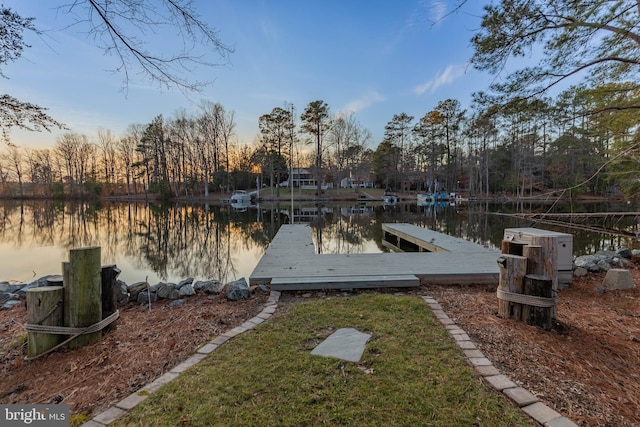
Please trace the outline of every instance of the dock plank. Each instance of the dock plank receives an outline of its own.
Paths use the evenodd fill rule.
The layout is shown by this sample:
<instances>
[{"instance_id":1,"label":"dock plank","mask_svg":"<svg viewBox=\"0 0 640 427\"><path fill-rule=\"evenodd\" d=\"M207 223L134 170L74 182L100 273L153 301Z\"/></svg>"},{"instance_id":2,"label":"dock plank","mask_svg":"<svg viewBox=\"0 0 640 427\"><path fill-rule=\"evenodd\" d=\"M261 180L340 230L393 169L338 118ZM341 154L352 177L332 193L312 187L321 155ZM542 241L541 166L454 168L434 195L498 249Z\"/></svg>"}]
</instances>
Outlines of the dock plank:
<instances>
[{"instance_id":1,"label":"dock plank","mask_svg":"<svg viewBox=\"0 0 640 427\"><path fill-rule=\"evenodd\" d=\"M368 276L362 275L317 276L291 277L276 277L271 280L271 289L276 290L289 290L294 285L299 288L295 290L320 289L333 289L358 288L366 287L369 288L394 287L415 287L420 285L420 279L413 275L402 274L404 275L372 275Z\"/></svg>"},{"instance_id":2,"label":"dock plank","mask_svg":"<svg viewBox=\"0 0 640 427\"><path fill-rule=\"evenodd\" d=\"M476 243L471 242L467 240L451 236L421 227L412 224L402 223L386 223L381 225L384 232L401 238L431 252L461 252L494 251Z\"/></svg>"},{"instance_id":3,"label":"dock plank","mask_svg":"<svg viewBox=\"0 0 640 427\"><path fill-rule=\"evenodd\" d=\"M477 244L449 246L449 248L464 248L467 252L393 253L367 254L316 254L313 246L310 227L304 223L300 225L283 225L249 278L250 284L269 283L281 290L295 290L341 288L362 288L412 286L418 286L419 282L473 284L497 283L499 272L497 261L499 251L489 250ZM392 285L394 278L405 285Z\"/></svg>"}]
</instances>

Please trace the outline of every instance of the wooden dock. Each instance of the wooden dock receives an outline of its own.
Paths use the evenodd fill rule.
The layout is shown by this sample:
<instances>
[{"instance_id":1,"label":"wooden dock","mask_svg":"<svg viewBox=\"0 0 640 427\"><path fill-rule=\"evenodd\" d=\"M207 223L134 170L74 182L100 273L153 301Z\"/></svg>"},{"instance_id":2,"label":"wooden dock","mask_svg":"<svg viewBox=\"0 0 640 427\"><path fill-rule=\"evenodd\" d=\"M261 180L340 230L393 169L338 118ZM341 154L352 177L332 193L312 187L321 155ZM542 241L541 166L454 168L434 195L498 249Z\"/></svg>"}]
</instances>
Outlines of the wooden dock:
<instances>
[{"instance_id":1,"label":"wooden dock","mask_svg":"<svg viewBox=\"0 0 640 427\"><path fill-rule=\"evenodd\" d=\"M394 287L416 287L421 283L476 284L498 282L499 269L496 261L499 256L499 251L485 248L483 246L463 241L455 243L456 238L408 224L383 224L390 233L399 233L407 241L412 236L418 241L433 243L438 242L439 252L390 253L370 254L316 254L309 225L304 224L282 226L249 278L250 284L270 283L273 290L297 290ZM422 234L424 230L434 234Z\"/></svg>"},{"instance_id":2,"label":"wooden dock","mask_svg":"<svg viewBox=\"0 0 640 427\"><path fill-rule=\"evenodd\" d=\"M404 241L417 248L419 252L453 252L457 253L468 252L489 251L494 252L494 250L486 248L480 245L464 239L454 237L428 229L405 223L386 223L381 225L385 241L383 244L398 252L403 252Z\"/></svg>"}]
</instances>

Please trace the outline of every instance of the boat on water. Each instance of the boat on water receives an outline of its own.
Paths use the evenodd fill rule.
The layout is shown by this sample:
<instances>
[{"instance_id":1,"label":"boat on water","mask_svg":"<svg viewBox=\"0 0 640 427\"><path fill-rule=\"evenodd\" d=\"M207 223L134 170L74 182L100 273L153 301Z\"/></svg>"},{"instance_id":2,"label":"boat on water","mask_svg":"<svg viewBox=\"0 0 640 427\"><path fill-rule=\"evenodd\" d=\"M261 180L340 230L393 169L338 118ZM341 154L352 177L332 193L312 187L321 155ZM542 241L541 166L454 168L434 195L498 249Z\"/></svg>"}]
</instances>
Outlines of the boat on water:
<instances>
[{"instance_id":1,"label":"boat on water","mask_svg":"<svg viewBox=\"0 0 640 427\"><path fill-rule=\"evenodd\" d=\"M455 193L450 194L446 192L437 192L433 193L417 193L417 200L418 204L428 203L442 201L448 201L455 197Z\"/></svg>"},{"instance_id":2,"label":"boat on water","mask_svg":"<svg viewBox=\"0 0 640 427\"><path fill-rule=\"evenodd\" d=\"M439 192L435 193L421 193L417 194L417 205L424 205L437 202L463 202L468 201L468 198L463 197L455 192L450 193L444 192Z\"/></svg>"},{"instance_id":3,"label":"boat on water","mask_svg":"<svg viewBox=\"0 0 640 427\"><path fill-rule=\"evenodd\" d=\"M232 195L230 199L230 203L235 204L251 204L252 200L252 195L243 190L236 190Z\"/></svg>"},{"instance_id":4,"label":"boat on water","mask_svg":"<svg viewBox=\"0 0 640 427\"><path fill-rule=\"evenodd\" d=\"M384 204L388 206L396 205L399 201L399 197L397 195L390 193L386 193L382 196Z\"/></svg>"}]
</instances>

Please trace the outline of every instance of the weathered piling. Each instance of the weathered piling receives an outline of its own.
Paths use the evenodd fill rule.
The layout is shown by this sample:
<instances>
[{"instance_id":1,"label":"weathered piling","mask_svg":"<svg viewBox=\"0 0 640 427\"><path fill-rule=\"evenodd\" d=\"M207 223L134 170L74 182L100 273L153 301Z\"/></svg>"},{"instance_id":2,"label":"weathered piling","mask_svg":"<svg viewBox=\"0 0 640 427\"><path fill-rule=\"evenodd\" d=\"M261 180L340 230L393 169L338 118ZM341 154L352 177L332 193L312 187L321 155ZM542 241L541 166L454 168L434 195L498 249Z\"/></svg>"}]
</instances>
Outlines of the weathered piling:
<instances>
[{"instance_id":1,"label":"weathered piling","mask_svg":"<svg viewBox=\"0 0 640 427\"><path fill-rule=\"evenodd\" d=\"M121 271L114 265L109 265L101 267L101 281L102 303L102 319L104 319L117 311L117 297L116 288L117 284L116 280ZM106 332L115 329L115 324L112 323L103 330Z\"/></svg>"},{"instance_id":2,"label":"weathered piling","mask_svg":"<svg viewBox=\"0 0 640 427\"><path fill-rule=\"evenodd\" d=\"M26 293L27 315L27 324L62 327L64 323L64 310L63 305L64 291L62 286L48 286L29 289ZM28 332L27 357L32 358L56 346L63 341L64 335L36 332Z\"/></svg>"},{"instance_id":3,"label":"weathered piling","mask_svg":"<svg viewBox=\"0 0 640 427\"><path fill-rule=\"evenodd\" d=\"M101 275L101 247L88 247L87 248L71 249L69 255L68 281L65 282L64 293L65 300L64 309L65 326L72 328L87 327L102 321L102 298ZM75 348L94 343L100 340L102 336L102 330L87 334L82 334L69 343L69 348Z\"/></svg>"},{"instance_id":4,"label":"weathered piling","mask_svg":"<svg viewBox=\"0 0 640 427\"><path fill-rule=\"evenodd\" d=\"M505 318L511 318L524 321L530 324L539 326L547 330L551 329L555 316L556 292L554 288L554 279L557 287L557 268L555 243L550 239L542 237L536 241L537 245L517 245L503 240L501 248L503 253L498 260L500 267L499 285L497 290L498 304L498 315ZM524 256L513 255L512 252L520 253Z\"/></svg>"},{"instance_id":5,"label":"weathered piling","mask_svg":"<svg viewBox=\"0 0 640 427\"><path fill-rule=\"evenodd\" d=\"M526 316L524 311L522 319L528 324L538 326L546 330L550 330L553 325L552 311L555 306L553 299L552 280L546 276L531 274L527 274L524 279L524 293L529 296L534 297L542 297L538 300L533 301L528 305L524 305L527 307ZM541 305L548 302L548 306Z\"/></svg>"},{"instance_id":6,"label":"weathered piling","mask_svg":"<svg viewBox=\"0 0 640 427\"><path fill-rule=\"evenodd\" d=\"M526 274L526 265L527 259L522 256L506 254L502 254L498 260L499 267L498 302L498 313L499 317L521 319L522 304L514 301L510 296L513 294L522 294L523 279Z\"/></svg>"}]
</instances>

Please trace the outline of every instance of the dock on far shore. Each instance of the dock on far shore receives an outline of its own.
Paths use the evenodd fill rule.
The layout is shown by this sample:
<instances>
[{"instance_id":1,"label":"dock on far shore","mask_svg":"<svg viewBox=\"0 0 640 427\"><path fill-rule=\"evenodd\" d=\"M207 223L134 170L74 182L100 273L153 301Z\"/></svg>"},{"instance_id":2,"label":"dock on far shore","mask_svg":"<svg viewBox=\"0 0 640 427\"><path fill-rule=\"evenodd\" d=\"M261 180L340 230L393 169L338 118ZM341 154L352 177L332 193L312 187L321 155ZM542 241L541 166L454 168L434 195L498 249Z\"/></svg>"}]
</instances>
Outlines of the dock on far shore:
<instances>
[{"instance_id":1,"label":"dock on far shore","mask_svg":"<svg viewBox=\"0 0 640 427\"><path fill-rule=\"evenodd\" d=\"M272 290L301 290L414 287L424 283L457 284L475 284L498 283L499 269L497 262L500 251L410 224L383 224L383 233L396 241L385 243L397 251L408 245L420 252L365 254L317 254L313 242L310 226L306 224L281 225L281 227L249 278L250 284L270 284Z\"/></svg>"}]
</instances>

